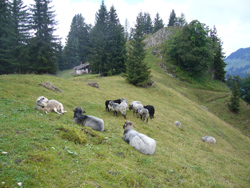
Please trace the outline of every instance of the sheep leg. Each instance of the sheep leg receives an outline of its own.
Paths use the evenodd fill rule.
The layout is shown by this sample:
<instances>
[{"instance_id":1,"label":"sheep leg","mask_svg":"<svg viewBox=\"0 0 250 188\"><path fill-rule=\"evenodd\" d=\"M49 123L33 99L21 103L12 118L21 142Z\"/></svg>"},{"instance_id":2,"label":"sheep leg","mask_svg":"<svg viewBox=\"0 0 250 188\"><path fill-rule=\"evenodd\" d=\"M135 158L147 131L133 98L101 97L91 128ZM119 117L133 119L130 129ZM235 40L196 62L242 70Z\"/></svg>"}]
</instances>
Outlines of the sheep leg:
<instances>
[{"instance_id":1,"label":"sheep leg","mask_svg":"<svg viewBox=\"0 0 250 188\"><path fill-rule=\"evenodd\" d=\"M55 107L54 109L52 110L58 114L62 115L62 113L59 113Z\"/></svg>"},{"instance_id":2,"label":"sheep leg","mask_svg":"<svg viewBox=\"0 0 250 188\"><path fill-rule=\"evenodd\" d=\"M148 117L146 120L146 123L148 123Z\"/></svg>"}]
</instances>

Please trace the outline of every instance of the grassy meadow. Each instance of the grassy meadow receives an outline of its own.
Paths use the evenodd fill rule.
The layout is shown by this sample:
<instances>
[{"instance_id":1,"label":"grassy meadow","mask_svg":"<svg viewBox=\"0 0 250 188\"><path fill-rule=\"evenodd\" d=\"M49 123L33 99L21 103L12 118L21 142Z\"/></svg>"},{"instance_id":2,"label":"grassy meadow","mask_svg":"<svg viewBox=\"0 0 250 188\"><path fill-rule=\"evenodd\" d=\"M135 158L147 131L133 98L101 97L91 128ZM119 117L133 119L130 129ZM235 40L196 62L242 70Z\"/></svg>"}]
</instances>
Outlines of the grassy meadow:
<instances>
[{"instance_id":1,"label":"grassy meadow","mask_svg":"<svg viewBox=\"0 0 250 188\"><path fill-rule=\"evenodd\" d=\"M42 75L0 75L0 82L0 183L1 187L19 187L18 183L22 182L22 187L65 187L69 188L78 187L212 187L250 187L250 144L249 131L250 107L241 102L240 114L234 114L228 111L226 103L230 100L230 91L223 84L214 82L188 84L168 75L158 67L159 60L148 53L146 60L152 68L152 78L155 82L155 87L145 88L136 87L127 83L122 76L100 77L93 75L86 75L75 77L67 75L71 71L66 71L58 76ZM127 120L120 113L117 118L110 112L105 111L105 100L126 98L128 103L134 100L139 100L145 105L152 105L156 108L155 118L146 123L137 118L131 111L127 110ZM155 154L150 156L141 154L122 140L123 132L122 126L126 120L132 121L137 131L147 135L156 140L157 146ZM73 122L73 111L74 107L82 107L88 115L96 116L104 120L106 132L100 132L79 126ZM51 111L48 115L36 110L36 98L41 95L61 102L67 112L61 116ZM62 90L62 92L55 92L38 85L48 80ZM215 146L203 143L200 138L207 135L215 137L217 141ZM88 82L98 82L100 89L95 88L87 85ZM174 124L175 119L182 123L182 128L177 128Z\"/></svg>"}]
</instances>

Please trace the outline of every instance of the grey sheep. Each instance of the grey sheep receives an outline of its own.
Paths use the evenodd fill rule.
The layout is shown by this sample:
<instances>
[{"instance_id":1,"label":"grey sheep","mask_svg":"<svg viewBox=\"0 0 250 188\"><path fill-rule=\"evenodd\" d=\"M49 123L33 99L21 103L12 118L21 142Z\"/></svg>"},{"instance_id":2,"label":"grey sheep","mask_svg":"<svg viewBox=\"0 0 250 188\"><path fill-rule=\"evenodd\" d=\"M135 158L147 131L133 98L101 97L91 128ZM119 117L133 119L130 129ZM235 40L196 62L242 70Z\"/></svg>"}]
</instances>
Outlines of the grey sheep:
<instances>
[{"instance_id":1,"label":"grey sheep","mask_svg":"<svg viewBox=\"0 0 250 188\"><path fill-rule=\"evenodd\" d=\"M56 100L49 100L45 97L42 96L38 97L36 104L37 104L37 110L44 111L47 115L49 111L50 112L53 111L61 115L67 112L68 111L64 111L62 103L61 103Z\"/></svg>"},{"instance_id":2,"label":"grey sheep","mask_svg":"<svg viewBox=\"0 0 250 188\"><path fill-rule=\"evenodd\" d=\"M209 143L213 145L217 144L216 143L216 139L214 137L208 136L203 137L201 138L203 142Z\"/></svg>"},{"instance_id":3,"label":"grey sheep","mask_svg":"<svg viewBox=\"0 0 250 188\"><path fill-rule=\"evenodd\" d=\"M143 105L140 103L131 103L133 104L130 103L129 107L130 111L132 108L133 112L133 115L135 113L137 109L142 108L143 108Z\"/></svg>"},{"instance_id":4,"label":"grey sheep","mask_svg":"<svg viewBox=\"0 0 250 188\"><path fill-rule=\"evenodd\" d=\"M103 120L96 117L87 115L83 115L83 113L85 113L81 107L77 107L73 110L74 112L74 122L81 125L85 127L89 127L93 129L94 130L100 131L104 131L104 122Z\"/></svg>"},{"instance_id":5,"label":"grey sheep","mask_svg":"<svg viewBox=\"0 0 250 188\"><path fill-rule=\"evenodd\" d=\"M145 135L134 130L134 126L133 125L130 121L126 121L123 127L124 129L124 131L123 140L140 152L147 155L151 155L155 153L156 145L156 141L153 139Z\"/></svg>"},{"instance_id":6,"label":"grey sheep","mask_svg":"<svg viewBox=\"0 0 250 188\"><path fill-rule=\"evenodd\" d=\"M175 121L175 125L180 128L181 128L181 123L179 121Z\"/></svg>"},{"instance_id":7,"label":"grey sheep","mask_svg":"<svg viewBox=\"0 0 250 188\"><path fill-rule=\"evenodd\" d=\"M121 104L116 103L112 101L110 101L109 106L110 109L114 111L114 115L118 116L117 115L117 113L120 112L124 117L125 120L126 118L126 109L127 105L126 107L125 102L123 103L122 101Z\"/></svg>"},{"instance_id":8,"label":"grey sheep","mask_svg":"<svg viewBox=\"0 0 250 188\"><path fill-rule=\"evenodd\" d=\"M144 121L146 118L146 124L148 121L149 113L148 109L144 108L140 108L136 110L137 115L137 119L140 115L140 118Z\"/></svg>"}]
</instances>

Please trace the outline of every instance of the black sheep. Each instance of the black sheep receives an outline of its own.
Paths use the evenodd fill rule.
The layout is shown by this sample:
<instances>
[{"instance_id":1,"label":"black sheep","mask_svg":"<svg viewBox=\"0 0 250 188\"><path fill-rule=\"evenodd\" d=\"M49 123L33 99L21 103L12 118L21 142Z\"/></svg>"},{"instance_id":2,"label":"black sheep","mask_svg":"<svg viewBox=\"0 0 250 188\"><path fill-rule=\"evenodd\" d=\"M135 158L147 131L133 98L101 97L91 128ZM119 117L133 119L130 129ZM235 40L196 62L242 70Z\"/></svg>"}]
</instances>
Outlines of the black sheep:
<instances>
[{"instance_id":1,"label":"black sheep","mask_svg":"<svg viewBox=\"0 0 250 188\"><path fill-rule=\"evenodd\" d=\"M118 99L114 100L108 100L105 102L106 110L107 111L108 110L109 111L108 105L110 101L114 101L116 103L120 104L121 103L121 99Z\"/></svg>"},{"instance_id":2,"label":"black sheep","mask_svg":"<svg viewBox=\"0 0 250 188\"><path fill-rule=\"evenodd\" d=\"M151 119L154 118L155 109L154 108L152 105L148 105L144 106L144 108L148 109L149 113Z\"/></svg>"}]
</instances>

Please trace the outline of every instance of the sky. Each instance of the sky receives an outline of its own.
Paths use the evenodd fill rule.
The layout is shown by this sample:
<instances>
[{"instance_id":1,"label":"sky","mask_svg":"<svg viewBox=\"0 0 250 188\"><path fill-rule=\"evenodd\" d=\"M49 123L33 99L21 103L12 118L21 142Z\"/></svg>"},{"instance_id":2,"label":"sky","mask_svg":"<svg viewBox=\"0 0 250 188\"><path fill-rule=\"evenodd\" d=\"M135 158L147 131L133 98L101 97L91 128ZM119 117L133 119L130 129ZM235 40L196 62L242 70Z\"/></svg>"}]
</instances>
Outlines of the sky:
<instances>
[{"instance_id":1,"label":"sky","mask_svg":"<svg viewBox=\"0 0 250 188\"><path fill-rule=\"evenodd\" d=\"M189 23L193 20L197 20L205 24L211 28L216 27L218 36L223 43L223 52L227 56L241 48L250 47L250 0L173 0L103 0L109 12L111 6L113 5L116 10L120 22L124 27L126 18L131 28L134 27L136 18L140 12L146 12L150 14L152 20L154 20L157 12L158 12L166 27L171 12L173 8L178 18L183 12L188 23ZM56 15L55 19L59 23L56 27L57 29L54 34L62 38L62 44L65 45L66 38L69 32L71 23L74 15L81 13L85 19L85 23L95 25L95 16L100 8L102 0L52 0L51 5L54 5L53 9ZM34 3L34 0L22 0L26 6Z\"/></svg>"}]
</instances>

